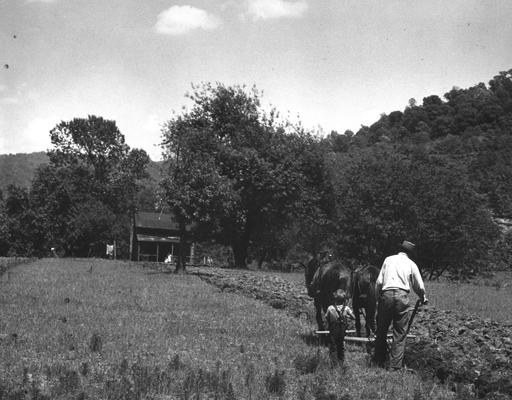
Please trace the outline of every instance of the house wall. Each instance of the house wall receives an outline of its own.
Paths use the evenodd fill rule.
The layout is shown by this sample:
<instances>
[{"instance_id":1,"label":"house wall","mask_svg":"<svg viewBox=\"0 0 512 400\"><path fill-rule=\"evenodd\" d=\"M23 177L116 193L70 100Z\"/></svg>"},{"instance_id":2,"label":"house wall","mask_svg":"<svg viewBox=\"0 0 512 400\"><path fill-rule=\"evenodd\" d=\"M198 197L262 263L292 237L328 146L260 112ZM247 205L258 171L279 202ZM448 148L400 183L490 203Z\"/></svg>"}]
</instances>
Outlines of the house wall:
<instances>
[{"instance_id":1,"label":"house wall","mask_svg":"<svg viewBox=\"0 0 512 400\"><path fill-rule=\"evenodd\" d=\"M131 261L139 261L139 250L141 254L152 254L147 261L159 262L163 262L169 253L176 256L178 251L178 243L160 242L139 242L137 239L137 234L141 234L153 236L169 237L170 236L179 236L179 232L170 230L144 228L140 228L133 226L131 234ZM186 254L190 255L191 247L191 243L186 243ZM155 257L158 252L158 258Z\"/></svg>"}]
</instances>

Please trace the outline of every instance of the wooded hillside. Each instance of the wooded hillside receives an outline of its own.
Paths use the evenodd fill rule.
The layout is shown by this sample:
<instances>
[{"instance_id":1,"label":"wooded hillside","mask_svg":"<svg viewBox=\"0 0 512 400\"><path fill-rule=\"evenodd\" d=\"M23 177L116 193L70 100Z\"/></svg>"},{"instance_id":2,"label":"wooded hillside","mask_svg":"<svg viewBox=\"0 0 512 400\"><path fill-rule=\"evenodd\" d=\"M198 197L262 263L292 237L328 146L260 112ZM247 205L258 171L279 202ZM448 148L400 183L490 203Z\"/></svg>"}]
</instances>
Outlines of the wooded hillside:
<instances>
[{"instance_id":1,"label":"wooded hillside","mask_svg":"<svg viewBox=\"0 0 512 400\"><path fill-rule=\"evenodd\" d=\"M4 192L10 184L26 188L30 187L36 170L40 165L49 164L49 159L46 152L34 152L32 153L4 154L0 155L0 191Z\"/></svg>"},{"instance_id":2,"label":"wooded hillside","mask_svg":"<svg viewBox=\"0 0 512 400\"><path fill-rule=\"evenodd\" d=\"M398 151L427 155L440 163L448 162L455 167L465 168L471 182L476 185L477 192L487 196L488 205L496 217L512 217L512 70L505 72L501 72L491 80L488 85L481 83L466 89L454 88L445 94L443 99L436 95L425 97L420 104L416 99L411 99L403 111L393 111L387 115L383 114L380 119L369 127L363 126L355 135L349 131L342 135L332 131L328 140L334 152L355 153L358 148L379 147L391 147Z\"/></svg>"},{"instance_id":3,"label":"wooded hillside","mask_svg":"<svg viewBox=\"0 0 512 400\"><path fill-rule=\"evenodd\" d=\"M31 153L0 154L0 192L5 193L8 185L13 185L29 189L38 167L49 163L49 159L46 152L33 152ZM161 162L150 161L147 170L151 177L158 181L160 175L160 170Z\"/></svg>"}]
</instances>

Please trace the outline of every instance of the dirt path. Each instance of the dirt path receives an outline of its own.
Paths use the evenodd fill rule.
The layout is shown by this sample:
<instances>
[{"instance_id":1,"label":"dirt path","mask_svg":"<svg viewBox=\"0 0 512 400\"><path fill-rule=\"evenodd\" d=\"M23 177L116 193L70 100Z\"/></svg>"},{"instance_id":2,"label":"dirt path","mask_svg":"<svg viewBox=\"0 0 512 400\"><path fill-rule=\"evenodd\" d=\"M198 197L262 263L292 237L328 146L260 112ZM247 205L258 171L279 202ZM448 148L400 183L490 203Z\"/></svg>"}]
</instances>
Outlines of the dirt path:
<instances>
[{"instance_id":1,"label":"dirt path","mask_svg":"<svg viewBox=\"0 0 512 400\"><path fill-rule=\"evenodd\" d=\"M465 385L469 393L473 392L482 398L503 399L512 398L512 323L500 323L471 316L466 316L450 311L438 310L432 307L425 307L418 312L412 330L421 338L418 342L408 346L405 363L416 370L427 379L438 379L441 383L450 382L454 385ZM192 268L188 271L224 291L234 292L261 300L273 307L284 311L296 317L307 318L314 325L314 313L312 301L306 294L304 286L298 283L285 281L278 276L261 272L206 268Z\"/></svg>"}]
</instances>

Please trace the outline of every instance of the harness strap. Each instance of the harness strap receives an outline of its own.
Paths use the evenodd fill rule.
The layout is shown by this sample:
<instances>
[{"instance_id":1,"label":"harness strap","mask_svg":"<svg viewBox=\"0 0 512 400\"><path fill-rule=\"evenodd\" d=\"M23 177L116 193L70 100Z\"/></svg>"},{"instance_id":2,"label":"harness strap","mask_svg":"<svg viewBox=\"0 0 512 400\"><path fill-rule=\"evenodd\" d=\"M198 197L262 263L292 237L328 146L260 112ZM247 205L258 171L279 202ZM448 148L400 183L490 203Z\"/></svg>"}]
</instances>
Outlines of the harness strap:
<instances>
[{"instance_id":1,"label":"harness strap","mask_svg":"<svg viewBox=\"0 0 512 400\"><path fill-rule=\"evenodd\" d=\"M346 305L344 304L342 308L341 314L340 312L336 306L335 304L334 307L338 316L339 322L344 324L346 323L346 319L343 315L345 311Z\"/></svg>"}]
</instances>

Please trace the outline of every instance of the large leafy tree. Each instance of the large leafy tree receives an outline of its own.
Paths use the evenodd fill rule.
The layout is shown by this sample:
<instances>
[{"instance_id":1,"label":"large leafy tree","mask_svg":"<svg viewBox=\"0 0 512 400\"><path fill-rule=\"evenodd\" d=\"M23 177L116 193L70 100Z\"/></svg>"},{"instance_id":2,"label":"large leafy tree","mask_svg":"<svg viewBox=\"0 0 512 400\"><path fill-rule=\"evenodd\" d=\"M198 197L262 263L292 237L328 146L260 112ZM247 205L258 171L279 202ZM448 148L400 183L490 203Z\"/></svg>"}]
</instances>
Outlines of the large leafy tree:
<instances>
[{"instance_id":1,"label":"large leafy tree","mask_svg":"<svg viewBox=\"0 0 512 400\"><path fill-rule=\"evenodd\" d=\"M209 149L208 136L194 126L194 120L187 116L180 116L168 122L164 131L165 141L163 145L166 150L164 172L161 182L160 200L163 208L168 207L172 210L178 222L180 233L180 245L178 249L178 257L176 265L176 272L185 270L185 244L189 240L187 226L196 223L196 236L200 236L203 231L214 230L218 221L213 217L235 206L230 194L232 191L231 182L220 174L215 163L213 148Z\"/></svg>"},{"instance_id":2,"label":"large leafy tree","mask_svg":"<svg viewBox=\"0 0 512 400\"><path fill-rule=\"evenodd\" d=\"M493 224L490 213L485 209L484 199L479 196L470 182L464 167L428 156L427 152L418 152L412 155L405 155L388 146L379 146L353 153L348 156L336 156L332 165L332 174L337 192L337 204L339 237L338 244L341 253L353 260L379 265L386 256L396 251L398 245L405 237L418 243L420 265L434 277L446 271L453 272L477 270L484 262L498 235L497 227Z\"/></svg>"},{"instance_id":3,"label":"large leafy tree","mask_svg":"<svg viewBox=\"0 0 512 400\"><path fill-rule=\"evenodd\" d=\"M512 136L509 134L504 134L493 138L493 140L487 139L478 144L478 151L470 163L470 174L477 184L479 192L487 194L489 206L493 211L496 216L508 218L512 217L512 160L510 156L512 149Z\"/></svg>"},{"instance_id":4,"label":"large leafy tree","mask_svg":"<svg viewBox=\"0 0 512 400\"><path fill-rule=\"evenodd\" d=\"M282 123L277 123L277 111L263 112L260 101L261 95L254 87L250 90L244 87L205 83L195 88L189 96L193 103L191 110L170 120L163 131L163 146L169 171L162 183L166 202L172 207L182 224L193 221L206 228L219 243L231 246L236 267L245 267L250 245L270 232L277 232L303 204L307 197L302 195L309 189L303 166L310 165L303 156L310 136L297 127ZM312 189L311 198L316 194Z\"/></svg>"},{"instance_id":5,"label":"large leafy tree","mask_svg":"<svg viewBox=\"0 0 512 400\"><path fill-rule=\"evenodd\" d=\"M5 208L3 192L0 190L0 255L5 256L9 248L9 238L8 219Z\"/></svg>"},{"instance_id":6,"label":"large leafy tree","mask_svg":"<svg viewBox=\"0 0 512 400\"><path fill-rule=\"evenodd\" d=\"M29 193L27 189L19 187L10 184L7 189L6 198L2 208L1 224L0 231L3 237L4 243L2 254L13 256L38 256L42 255L41 249L44 238L44 225L40 216L35 213L30 203Z\"/></svg>"},{"instance_id":7,"label":"large leafy tree","mask_svg":"<svg viewBox=\"0 0 512 400\"><path fill-rule=\"evenodd\" d=\"M54 149L48 152L51 162L57 166L62 166L80 163L92 167L96 179L101 182L106 181L109 173L127 156L129 148L125 143L124 137L117 127L115 121L108 120L92 115L87 118L76 118L70 121L63 121L56 125L50 132L50 138Z\"/></svg>"},{"instance_id":8,"label":"large leafy tree","mask_svg":"<svg viewBox=\"0 0 512 400\"><path fill-rule=\"evenodd\" d=\"M71 121L59 123L49 134L54 148L48 152L50 159L50 164L39 169L34 180L30 196L32 207L42 219L45 225L46 246L57 246L67 254L82 256L103 254L100 244L109 241L122 239L127 236L130 218L137 207L137 197L142 179L146 178L146 167L150 159L144 150L130 149L127 145L115 122L94 116L90 116L86 119L76 118ZM127 249L122 249L119 253L127 255Z\"/></svg>"},{"instance_id":9,"label":"large leafy tree","mask_svg":"<svg viewBox=\"0 0 512 400\"><path fill-rule=\"evenodd\" d=\"M69 255L77 255L86 256L87 252L76 252L80 245L75 244L71 232L72 222L76 216L74 209L80 204L87 203L99 195L98 185L95 184L94 176L87 167L78 165L57 167L51 164L39 168L33 182L30 194L32 207L37 215L39 215L46 226L45 241L45 248L55 247Z\"/></svg>"}]
</instances>

